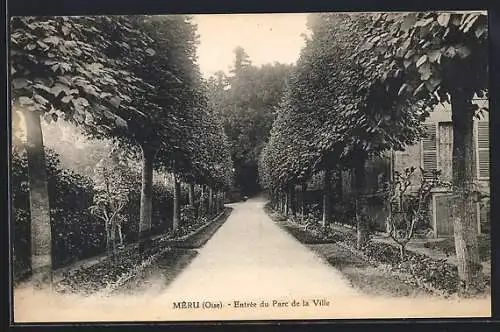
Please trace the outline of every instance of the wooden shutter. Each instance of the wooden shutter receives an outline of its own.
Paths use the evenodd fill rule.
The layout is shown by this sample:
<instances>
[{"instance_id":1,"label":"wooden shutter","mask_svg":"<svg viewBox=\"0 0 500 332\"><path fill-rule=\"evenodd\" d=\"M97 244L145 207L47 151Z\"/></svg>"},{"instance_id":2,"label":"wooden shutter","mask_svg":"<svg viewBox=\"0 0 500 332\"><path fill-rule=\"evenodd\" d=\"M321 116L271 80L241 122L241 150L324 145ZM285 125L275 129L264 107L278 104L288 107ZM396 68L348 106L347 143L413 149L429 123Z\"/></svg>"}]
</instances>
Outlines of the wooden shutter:
<instances>
[{"instance_id":1,"label":"wooden shutter","mask_svg":"<svg viewBox=\"0 0 500 332\"><path fill-rule=\"evenodd\" d=\"M489 128L488 121L477 121L477 160L478 160L477 164L478 178L481 179L485 179L489 178L489 166L490 162L489 153Z\"/></svg>"},{"instance_id":2,"label":"wooden shutter","mask_svg":"<svg viewBox=\"0 0 500 332\"><path fill-rule=\"evenodd\" d=\"M423 124L425 135L422 141L422 167L426 173L437 169L437 146L436 127L436 123L426 123Z\"/></svg>"}]
</instances>

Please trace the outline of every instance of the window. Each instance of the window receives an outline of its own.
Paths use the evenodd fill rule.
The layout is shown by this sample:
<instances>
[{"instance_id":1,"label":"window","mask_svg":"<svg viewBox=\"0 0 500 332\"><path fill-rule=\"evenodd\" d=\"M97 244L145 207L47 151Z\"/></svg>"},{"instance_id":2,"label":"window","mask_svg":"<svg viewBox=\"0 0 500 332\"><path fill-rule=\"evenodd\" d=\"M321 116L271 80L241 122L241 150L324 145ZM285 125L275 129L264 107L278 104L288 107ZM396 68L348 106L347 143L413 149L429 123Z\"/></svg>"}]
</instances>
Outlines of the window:
<instances>
[{"instance_id":1,"label":"window","mask_svg":"<svg viewBox=\"0 0 500 332\"><path fill-rule=\"evenodd\" d=\"M489 128L488 121L478 121L477 124L477 154L476 154L478 162L476 163L477 171L477 175L479 179L489 179L489 165L490 161L489 154Z\"/></svg>"},{"instance_id":2,"label":"window","mask_svg":"<svg viewBox=\"0 0 500 332\"><path fill-rule=\"evenodd\" d=\"M425 134L424 138L422 140L422 168L424 169L425 173L437 170L437 146L436 123L424 123L423 126Z\"/></svg>"}]
</instances>

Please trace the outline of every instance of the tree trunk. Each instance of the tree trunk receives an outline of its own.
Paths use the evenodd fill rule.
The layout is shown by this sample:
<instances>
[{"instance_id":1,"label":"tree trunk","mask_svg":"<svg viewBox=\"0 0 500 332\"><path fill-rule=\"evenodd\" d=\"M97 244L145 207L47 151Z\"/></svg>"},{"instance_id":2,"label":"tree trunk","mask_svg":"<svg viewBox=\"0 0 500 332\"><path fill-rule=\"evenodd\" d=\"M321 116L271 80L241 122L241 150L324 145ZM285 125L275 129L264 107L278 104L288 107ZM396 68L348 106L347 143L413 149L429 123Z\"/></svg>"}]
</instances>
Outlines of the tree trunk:
<instances>
[{"instance_id":1,"label":"tree trunk","mask_svg":"<svg viewBox=\"0 0 500 332\"><path fill-rule=\"evenodd\" d=\"M115 225L111 225L110 232L110 249L114 250L116 246L116 239L117 229Z\"/></svg>"},{"instance_id":2,"label":"tree trunk","mask_svg":"<svg viewBox=\"0 0 500 332\"><path fill-rule=\"evenodd\" d=\"M106 233L106 251L109 253L112 246L111 241L112 241L111 230L111 226L108 222L105 227Z\"/></svg>"},{"instance_id":3,"label":"tree trunk","mask_svg":"<svg viewBox=\"0 0 500 332\"><path fill-rule=\"evenodd\" d=\"M342 201L342 172L340 169L336 171L335 184L336 199L336 203L338 203Z\"/></svg>"},{"instance_id":4,"label":"tree trunk","mask_svg":"<svg viewBox=\"0 0 500 332\"><path fill-rule=\"evenodd\" d=\"M188 193L189 205L194 208L195 204L194 203L194 185L193 183L189 183L188 186Z\"/></svg>"},{"instance_id":5,"label":"tree trunk","mask_svg":"<svg viewBox=\"0 0 500 332\"><path fill-rule=\"evenodd\" d=\"M286 195L282 190L281 194L282 206L282 214L286 215Z\"/></svg>"},{"instance_id":6,"label":"tree trunk","mask_svg":"<svg viewBox=\"0 0 500 332\"><path fill-rule=\"evenodd\" d=\"M139 250L142 251L149 245L148 240L151 234L152 202L152 191L153 169L153 162L157 150L146 144L141 145L143 161L142 170L142 181L140 205L139 237Z\"/></svg>"},{"instance_id":7,"label":"tree trunk","mask_svg":"<svg viewBox=\"0 0 500 332\"><path fill-rule=\"evenodd\" d=\"M222 209L222 193L219 191L217 191L217 201L218 213L220 213Z\"/></svg>"},{"instance_id":8,"label":"tree trunk","mask_svg":"<svg viewBox=\"0 0 500 332\"><path fill-rule=\"evenodd\" d=\"M285 204L284 209L285 209L284 213L287 217L289 215L290 211L290 195L289 190L286 190L284 193Z\"/></svg>"},{"instance_id":9,"label":"tree trunk","mask_svg":"<svg viewBox=\"0 0 500 332\"><path fill-rule=\"evenodd\" d=\"M402 262L404 259L405 250L405 246L401 244L399 244L400 254L400 258Z\"/></svg>"},{"instance_id":10,"label":"tree trunk","mask_svg":"<svg viewBox=\"0 0 500 332\"><path fill-rule=\"evenodd\" d=\"M303 217L307 216L308 212L306 202L307 188L307 184L305 183L303 184L302 185L302 204L301 209L302 207L302 213Z\"/></svg>"},{"instance_id":11,"label":"tree trunk","mask_svg":"<svg viewBox=\"0 0 500 332\"><path fill-rule=\"evenodd\" d=\"M280 213L283 213L284 211L284 201L283 196L281 191L280 190L278 195L279 199L279 209Z\"/></svg>"},{"instance_id":12,"label":"tree trunk","mask_svg":"<svg viewBox=\"0 0 500 332\"><path fill-rule=\"evenodd\" d=\"M304 221L305 213L305 204L304 200L305 190L305 186L306 185L302 184L300 189L300 193L299 197L300 197L299 201L301 218L302 222Z\"/></svg>"},{"instance_id":13,"label":"tree trunk","mask_svg":"<svg viewBox=\"0 0 500 332\"><path fill-rule=\"evenodd\" d=\"M295 202L296 198L296 192L295 185L294 185L289 188L290 203L290 211L293 216L296 216L296 206Z\"/></svg>"},{"instance_id":14,"label":"tree trunk","mask_svg":"<svg viewBox=\"0 0 500 332\"><path fill-rule=\"evenodd\" d=\"M222 211L224 207L223 198L223 192L220 192L219 190L218 195L218 202L219 212L223 212Z\"/></svg>"},{"instance_id":15,"label":"tree trunk","mask_svg":"<svg viewBox=\"0 0 500 332\"><path fill-rule=\"evenodd\" d=\"M110 238L110 246L108 249L108 251L112 259L111 258L111 262L114 264L117 263L116 246L116 237L117 229L116 225L112 224L110 226L110 230L109 234Z\"/></svg>"},{"instance_id":16,"label":"tree trunk","mask_svg":"<svg viewBox=\"0 0 500 332\"><path fill-rule=\"evenodd\" d=\"M455 247L458 263L458 272L461 283L461 291L465 293L473 292L478 288L481 281L481 267L478 248L478 239L477 222L474 213L475 209L473 201L472 190L473 181L475 177L473 170L473 113L470 101L472 97L460 91L455 91L452 95L453 150L452 157L452 177L454 196L452 207L452 211L454 231Z\"/></svg>"},{"instance_id":17,"label":"tree trunk","mask_svg":"<svg viewBox=\"0 0 500 332\"><path fill-rule=\"evenodd\" d=\"M31 222L31 264L33 279L35 286L40 288L51 287L52 281L52 238L50 209L45 154L43 142L43 137L40 120L40 114L27 110L23 112L26 121L27 137L26 147L27 153L29 181L29 194Z\"/></svg>"},{"instance_id":18,"label":"tree trunk","mask_svg":"<svg viewBox=\"0 0 500 332\"><path fill-rule=\"evenodd\" d=\"M224 191L220 192L220 211L222 212L224 209L224 192L222 192Z\"/></svg>"},{"instance_id":19,"label":"tree trunk","mask_svg":"<svg viewBox=\"0 0 500 332\"><path fill-rule=\"evenodd\" d=\"M173 201L173 225L171 229L176 230L180 224L180 194L180 189L181 185L179 180L175 173L173 173L174 186Z\"/></svg>"},{"instance_id":20,"label":"tree trunk","mask_svg":"<svg viewBox=\"0 0 500 332\"><path fill-rule=\"evenodd\" d=\"M279 191L278 194L278 208L281 213L283 213L283 194L282 196L281 191Z\"/></svg>"},{"instance_id":21,"label":"tree trunk","mask_svg":"<svg viewBox=\"0 0 500 332\"><path fill-rule=\"evenodd\" d=\"M282 213L286 215L286 195L282 190L281 192L282 208Z\"/></svg>"},{"instance_id":22,"label":"tree trunk","mask_svg":"<svg viewBox=\"0 0 500 332\"><path fill-rule=\"evenodd\" d=\"M200 192L200 197L198 209L198 217L202 217L203 216L204 208L204 204L205 186L203 185L201 185Z\"/></svg>"},{"instance_id":23,"label":"tree trunk","mask_svg":"<svg viewBox=\"0 0 500 332\"><path fill-rule=\"evenodd\" d=\"M208 206L208 214L211 215L214 213L213 195L214 193L212 188L210 186L209 189Z\"/></svg>"},{"instance_id":24,"label":"tree trunk","mask_svg":"<svg viewBox=\"0 0 500 332\"><path fill-rule=\"evenodd\" d=\"M219 192L216 188L214 191L214 208L215 214L219 213L220 204L219 203L220 201L219 196Z\"/></svg>"},{"instance_id":25,"label":"tree trunk","mask_svg":"<svg viewBox=\"0 0 500 332\"><path fill-rule=\"evenodd\" d=\"M355 211L356 215L357 235L357 249L361 249L365 245L368 240L368 232L369 228L368 221L367 217L364 212L366 203L363 197L364 192L366 183L365 170L365 158L363 157L356 163L354 171L355 171L355 180L356 202Z\"/></svg>"},{"instance_id":26,"label":"tree trunk","mask_svg":"<svg viewBox=\"0 0 500 332\"><path fill-rule=\"evenodd\" d=\"M331 173L330 169L326 168L324 173L324 177L323 200L323 209L322 226L323 228L327 228L331 221L332 212L331 207L331 196L332 192L331 183Z\"/></svg>"},{"instance_id":27,"label":"tree trunk","mask_svg":"<svg viewBox=\"0 0 500 332\"><path fill-rule=\"evenodd\" d=\"M121 224L118 224L117 226L119 238L119 245L122 246L123 246L124 240L123 242L123 237L122 228Z\"/></svg>"},{"instance_id":28,"label":"tree trunk","mask_svg":"<svg viewBox=\"0 0 500 332\"><path fill-rule=\"evenodd\" d=\"M214 214L218 214L219 210L219 203L218 190L215 189L213 192L213 197L214 195L213 202L213 206Z\"/></svg>"}]
</instances>

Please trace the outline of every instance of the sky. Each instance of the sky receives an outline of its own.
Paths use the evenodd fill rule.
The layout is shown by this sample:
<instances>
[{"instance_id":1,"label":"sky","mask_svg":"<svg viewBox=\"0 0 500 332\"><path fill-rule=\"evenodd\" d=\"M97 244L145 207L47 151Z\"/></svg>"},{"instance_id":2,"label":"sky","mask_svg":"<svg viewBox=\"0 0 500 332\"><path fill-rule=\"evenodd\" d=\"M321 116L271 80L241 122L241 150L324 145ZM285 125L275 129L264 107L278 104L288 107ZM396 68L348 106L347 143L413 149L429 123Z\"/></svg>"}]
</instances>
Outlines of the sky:
<instances>
[{"instance_id":1,"label":"sky","mask_svg":"<svg viewBox=\"0 0 500 332\"><path fill-rule=\"evenodd\" d=\"M289 64L295 63L304 44L304 38L300 35L306 32L306 22L307 14L293 13L286 13L282 14L216 14L194 15L194 21L197 25L200 38L200 43L198 47L198 61L203 76L208 77L220 69L227 73L232 65L234 58L233 50L238 46L243 47L249 56L253 64L258 66L268 63L280 62Z\"/></svg>"}]
</instances>

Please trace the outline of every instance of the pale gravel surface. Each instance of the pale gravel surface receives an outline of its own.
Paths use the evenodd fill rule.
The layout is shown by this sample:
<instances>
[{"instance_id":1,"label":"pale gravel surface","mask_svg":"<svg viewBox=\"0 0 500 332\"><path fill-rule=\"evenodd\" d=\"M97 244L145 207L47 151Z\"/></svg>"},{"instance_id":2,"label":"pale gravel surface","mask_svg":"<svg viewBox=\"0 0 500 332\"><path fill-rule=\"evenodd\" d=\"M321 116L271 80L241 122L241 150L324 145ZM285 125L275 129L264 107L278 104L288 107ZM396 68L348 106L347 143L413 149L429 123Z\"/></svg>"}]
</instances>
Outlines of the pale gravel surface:
<instances>
[{"instance_id":1,"label":"pale gravel surface","mask_svg":"<svg viewBox=\"0 0 500 332\"><path fill-rule=\"evenodd\" d=\"M198 256L166 290L166 295L173 296L197 298L201 293L206 297L234 299L232 298L251 298L263 293L268 297L316 297L341 297L358 295L337 269L332 268L321 258L274 223L263 210L264 201L258 197L241 204L235 204L233 212L225 223L200 251Z\"/></svg>"}]
</instances>

